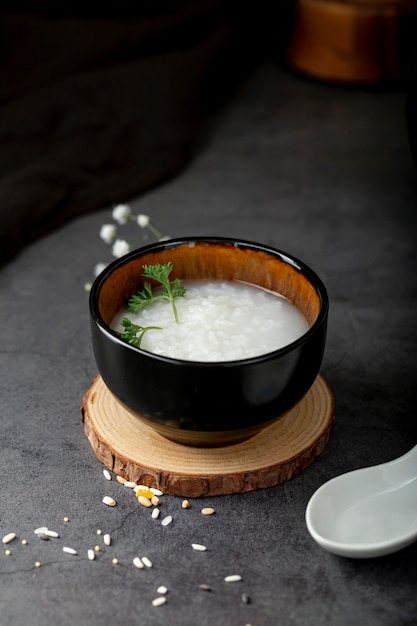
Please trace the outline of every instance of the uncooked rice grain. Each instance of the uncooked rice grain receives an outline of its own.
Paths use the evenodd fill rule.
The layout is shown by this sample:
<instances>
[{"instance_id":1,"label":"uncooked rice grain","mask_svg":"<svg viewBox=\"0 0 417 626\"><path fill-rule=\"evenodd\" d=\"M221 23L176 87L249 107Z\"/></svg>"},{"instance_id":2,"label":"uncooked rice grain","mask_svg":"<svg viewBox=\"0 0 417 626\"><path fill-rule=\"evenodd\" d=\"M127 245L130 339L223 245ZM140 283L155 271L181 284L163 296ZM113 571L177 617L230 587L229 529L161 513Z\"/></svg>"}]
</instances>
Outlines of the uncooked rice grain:
<instances>
[{"instance_id":1,"label":"uncooked rice grain","mask_svg":"<svg viewBox=\"0 0 417 626\"><path fill-rule=\"evenodd\" d=\"M108 506L112 507L116 505L116 501L112 498L109 496L105 496L102 500L103 503Z\"/></svg>"},{"instance_id":2,"label":"uncooked rice grain","mask_svg":"<svg viewBox=\"0 0 417 626\"><path fill-rule=\"evenodd\" d=\"M214 508L210 507L204 507L201 511L202 514L205 515L211 515L215 513L215 512Z\"/></svg>"},{"instance_id":3,"label":"uncooked rice grain","mask_svg":"<svg viewBox=\"0 0 417 626\"><path fill-rule=\"evenodd\" d=\"M139 503L143 506L148 508L152 506L151 500L142 495L141 495L137 498Z\"/></svg>"}]
</instances>

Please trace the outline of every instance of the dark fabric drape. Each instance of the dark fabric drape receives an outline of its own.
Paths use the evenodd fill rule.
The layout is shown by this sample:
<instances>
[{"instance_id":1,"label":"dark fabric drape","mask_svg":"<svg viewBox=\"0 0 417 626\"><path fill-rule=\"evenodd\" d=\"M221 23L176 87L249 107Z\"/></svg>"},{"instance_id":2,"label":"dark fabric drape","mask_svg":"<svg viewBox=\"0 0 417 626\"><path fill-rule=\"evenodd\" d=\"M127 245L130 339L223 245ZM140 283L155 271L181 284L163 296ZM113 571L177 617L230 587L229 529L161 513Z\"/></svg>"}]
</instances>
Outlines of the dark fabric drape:
<instances>
[{"instance_id":1,"label":"dark fabric drape","mask_svg":"<svg viewBox=\"0 0 417 626\"><path fill-rule=\"evenodd\" d=\"M102 2L97 10L92 10L89 3L59 1L29 2L11 0L0 8L0 263L10 259L26 244L72 217L113 203L125 201L178 172L187 164L197 148L207 126L208 115L229 92L238 76L243 76L255 53L259 12L251 12L249 3L226 0L175 0L157 2Z\"/></svg>"}]
</instances>

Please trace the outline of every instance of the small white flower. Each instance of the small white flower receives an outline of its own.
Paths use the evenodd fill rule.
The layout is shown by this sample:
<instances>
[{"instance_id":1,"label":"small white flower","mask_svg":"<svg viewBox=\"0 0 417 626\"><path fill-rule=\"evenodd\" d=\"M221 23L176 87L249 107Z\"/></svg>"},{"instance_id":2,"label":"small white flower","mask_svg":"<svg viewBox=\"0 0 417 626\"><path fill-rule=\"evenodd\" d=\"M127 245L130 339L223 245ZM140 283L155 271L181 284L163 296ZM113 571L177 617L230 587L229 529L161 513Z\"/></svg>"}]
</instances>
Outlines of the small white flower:
<instances>
[{"instance_id":1,"label":"small white flower","mask_svg":"<svg viewBox=\"0 0 417 626\"><path fill-rule=\"evenodd\" d=\"M112 243L116 236L117 231L116 227L112 224L105 224L101 227L100 232L100 237L104 242L108 244Z\"/></svg>"},{"instance_id":2,"label":"small white flower","mask_svg":"<svg viewBox=\"0 0 417 626\"><path fill-rule=\"evenodd\" d=\"M128 242L122 239L116 239L112 247L112 255L118 258L129 252L130 248Z\"/></svg>"},{"instance_id":3,"label":"small white flower","mask_svg":"<svg viewBox=\"0 0 417 626\"><path fill-rule=\"evenodd\" d=\"M96 277L106 268L107 264L105 263L99 263L95 265L94 270L94 274Z\"/></svg>"},{"instance_id":4,"label":"small white flower","mask_svg":"<svg viewBox=\"0 0 417 626\"><path fill-rule=\"evenodd\" d=\"M113 207L112 214L113 219L120 225L126 224L128 219L131 214L131 210L129 205L125 204L119 204Z\"/></svg>"},{"instance_id":5,"label":"small white flower","mask_svg":"<svg viewBox=\"0 0 417 626\"><path fill-rule=\"evenodd\" d=\"M138 225L142 228L146 228L148 225L150 221L150 217L147 215L143 214L139 214L137 217L137 221Z\"/></svg>"}]
</instances>

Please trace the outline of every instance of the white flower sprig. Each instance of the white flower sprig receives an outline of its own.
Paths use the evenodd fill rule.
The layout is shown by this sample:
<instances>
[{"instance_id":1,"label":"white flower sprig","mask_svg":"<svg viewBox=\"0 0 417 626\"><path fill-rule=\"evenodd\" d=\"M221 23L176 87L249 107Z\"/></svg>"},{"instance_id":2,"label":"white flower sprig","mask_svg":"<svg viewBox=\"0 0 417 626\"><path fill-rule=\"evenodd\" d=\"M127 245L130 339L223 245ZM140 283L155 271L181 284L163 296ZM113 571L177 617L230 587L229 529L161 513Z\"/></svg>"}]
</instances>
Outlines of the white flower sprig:
<instances>
[{"instance_id":1,"label":"white flower sprig","mask_svg":"<svg viewBox=\"0 0 417 626\"><path fill-rule=\"evenodd\" d=\"M129 204L116 204L112 210L112 217L115 223L107 223L102 225L100 229L100 237L106 244L111 245L111 252L114 257L118 258L128 253L133 247L127 240L118 235L118 226L124 226L130 221L136 223L139 228L150 232L157 241L162 241L170 238L163 235L154 225L148 215L144 214L133 214ZM94 276L97 276L104 270L108 263L101 262L96 264L94 268ZM87 291L91 290L91 282L84 284ZM148 233L142 234L142 240L146 241L148 237Z\"/></svg>"}]
</instances>

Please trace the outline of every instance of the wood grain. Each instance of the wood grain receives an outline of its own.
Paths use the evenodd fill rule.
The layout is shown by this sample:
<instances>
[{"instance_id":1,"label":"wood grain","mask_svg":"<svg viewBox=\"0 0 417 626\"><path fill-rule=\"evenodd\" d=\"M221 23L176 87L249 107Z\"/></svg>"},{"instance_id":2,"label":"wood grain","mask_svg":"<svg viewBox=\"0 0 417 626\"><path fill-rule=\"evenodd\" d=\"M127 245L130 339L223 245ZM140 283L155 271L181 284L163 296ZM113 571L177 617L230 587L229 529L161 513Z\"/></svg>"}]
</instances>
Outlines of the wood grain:
<instances>
[{"instance_id":1,"label":"wood grain","mask_svg":"<svg viewBox=\"0 0 417 626\"><path fill-rule=\"evenodd\" d=\"M199 448L181 445L165 438L130 414L115 398L98 375L84 396L81 407L86 435L97 457L108 469L132 481L161 489L164 493L186 497L208 496L244 492L272 486L288 480L313 462L323 450L329 438L334 419L334 404L332 392L323 378L319 375L307 395L289 413L248 440L230 446L210 448Z\"/></svg>"}]
</instances>

